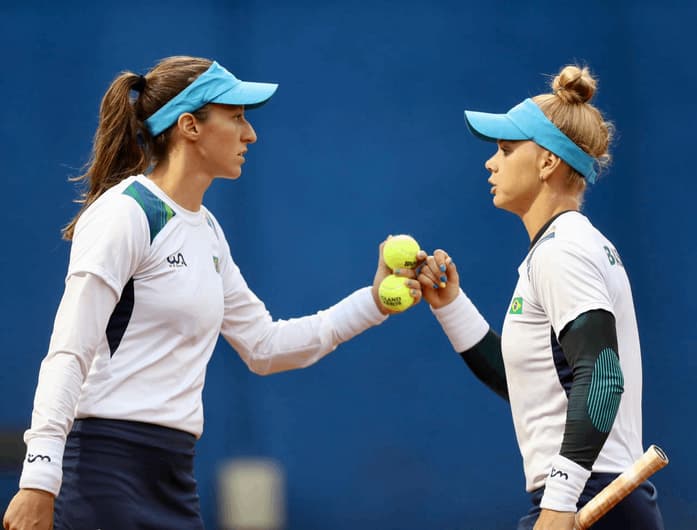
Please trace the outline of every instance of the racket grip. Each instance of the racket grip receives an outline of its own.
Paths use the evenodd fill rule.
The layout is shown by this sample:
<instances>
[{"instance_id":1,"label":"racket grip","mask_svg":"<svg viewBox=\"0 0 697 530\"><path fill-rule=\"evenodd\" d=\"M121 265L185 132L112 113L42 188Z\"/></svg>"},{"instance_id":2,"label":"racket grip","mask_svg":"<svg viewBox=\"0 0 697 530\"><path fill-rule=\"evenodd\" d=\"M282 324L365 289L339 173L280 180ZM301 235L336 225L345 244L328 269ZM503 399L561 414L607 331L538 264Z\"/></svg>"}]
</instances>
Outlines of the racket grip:
<instances>
[{"instance_id":1,"label":"racket grip","mask_svg":"<svg viewBox=\"0 0 697 530\"><path fill-rule=\"evenodd\" d=\"M586 530L618 503L628 495L650 476L667 465L669 461L664 451L655 445L651 445L641 457L635 461L633 465L621 474L594 497L576 514L574 530Z\"/></svg>"}]
</instances>

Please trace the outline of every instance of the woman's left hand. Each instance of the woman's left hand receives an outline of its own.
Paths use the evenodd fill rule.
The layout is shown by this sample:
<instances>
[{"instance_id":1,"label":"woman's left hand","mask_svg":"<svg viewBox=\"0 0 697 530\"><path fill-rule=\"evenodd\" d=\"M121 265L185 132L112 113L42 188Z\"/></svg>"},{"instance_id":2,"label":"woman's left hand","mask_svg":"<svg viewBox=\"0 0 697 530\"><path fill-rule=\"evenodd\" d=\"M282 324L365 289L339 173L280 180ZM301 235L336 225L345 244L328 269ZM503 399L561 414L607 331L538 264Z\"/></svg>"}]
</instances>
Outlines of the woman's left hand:
<instances>
[{"instance_id":1,"label":"woman's left hand","mask_svg":"<svg viewBox=\"0 0 697 530\"><path fill-rule=\"evenodd\" d=\"M574 530L575 513L571 512L560 512L546 509L542 509L533 530Z\"/></svg>"},{"instance_id":2,"label":"woman's left hand","mask_svg":"<svg viewBox=\"0 0 697 530\"><path fill-rule=\"evenodd\" d=\"M379 256L377 268L372 287L372 292L374 300L379 310L384 314L393 314L398 312L387 308L381 303L378 292L379 286L383 279L389 275L394 274L404 278L408 286L415 305L421 301L422 297L421 284L416 279L416 274L414 270L405 268L397 270L393 272L385 263L383 255L383 250L386 240L379 245Z\"/></svg>"}]
</instances>

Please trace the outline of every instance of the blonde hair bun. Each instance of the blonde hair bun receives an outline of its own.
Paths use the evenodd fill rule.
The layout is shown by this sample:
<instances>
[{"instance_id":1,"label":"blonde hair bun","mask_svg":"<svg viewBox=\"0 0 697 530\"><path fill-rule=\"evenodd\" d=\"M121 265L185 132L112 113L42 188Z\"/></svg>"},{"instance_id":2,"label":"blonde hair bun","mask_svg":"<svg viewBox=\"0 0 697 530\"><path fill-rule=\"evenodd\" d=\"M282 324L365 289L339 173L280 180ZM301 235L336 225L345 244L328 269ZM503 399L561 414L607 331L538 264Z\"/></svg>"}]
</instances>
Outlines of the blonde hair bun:
<instances>
[{"instance_id":1,"label":"blonde hair bun","mask_svg":"<svg viewBox=\"0 0 697 530\"><path fill-rule=\"evenodd\" d=\"M574 65L569 65L562 68L558 75L553 80L551 86L555 95L566 103L575 104L582 104L591 100L596 90L597 82L592 76L589 69L586 67L581 68Z\"/></svg>"}]
</instances>

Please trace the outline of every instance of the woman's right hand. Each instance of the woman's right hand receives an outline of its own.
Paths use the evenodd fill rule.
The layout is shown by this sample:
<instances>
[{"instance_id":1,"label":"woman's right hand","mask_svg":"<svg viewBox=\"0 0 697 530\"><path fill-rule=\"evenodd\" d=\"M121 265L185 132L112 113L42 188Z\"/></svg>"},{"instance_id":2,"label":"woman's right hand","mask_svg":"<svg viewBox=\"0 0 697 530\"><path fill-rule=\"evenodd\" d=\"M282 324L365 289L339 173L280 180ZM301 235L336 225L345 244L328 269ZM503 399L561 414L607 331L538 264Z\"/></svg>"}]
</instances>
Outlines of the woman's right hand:
<instances>
[{"instance_id":1,"label":"woman's right hand","mask_svg":"<svg viewBox=\"0 0 697 530\"><path fill-rule=\"evenodd\" d=\"M388 236L388 238L380 244L379 248L378 265L374 278L372 288L372 294L376 305L380 312L386 315L399 312L388 308L381 303L379 293L379 288L380 284L385 278L394 273L385 263L383 252L384 246L388 239L393 236ZM410 290L411 295L414 300L414 306L421 301L421 294L420 283L415 279L416 275L412 269L403 268L393 274L403 277Z\"/></svg>"},{"instance_id":2,"label":"woman's right hand","mask_svg":"<svg viewBox=\"0 0 697 530\"><path fill-rule=\"evenodd\" d=\"M435 309L443 307L449 304L458 296L460 288L459 281L459 276L454 263L446 251L437 248L430 257L424 250L419 252L418 259L420 264L417 270L417 278L421 284L422 290L422 297Z\"/></svg>"},{"instance_id":3,"label":"woman's right hand","mask_svg":"<svg viewBox=\"0 0 697 530\"><path fill-rule=\"evenodd\" d=\"M46 491L35 489L20 489L10 502L3 518L3 529L8 530L51 530L53 526L54 495Z\"/></svg>"}]
</instances>

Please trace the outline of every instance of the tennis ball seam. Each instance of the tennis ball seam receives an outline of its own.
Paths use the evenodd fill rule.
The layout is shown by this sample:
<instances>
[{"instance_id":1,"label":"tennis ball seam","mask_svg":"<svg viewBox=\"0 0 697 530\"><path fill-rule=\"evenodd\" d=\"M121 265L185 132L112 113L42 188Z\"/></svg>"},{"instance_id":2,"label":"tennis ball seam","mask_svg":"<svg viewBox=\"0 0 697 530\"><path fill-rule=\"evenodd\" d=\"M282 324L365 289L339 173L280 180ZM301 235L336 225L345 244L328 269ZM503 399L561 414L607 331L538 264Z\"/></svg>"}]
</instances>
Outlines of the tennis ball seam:
<instances>
[{"instance_id":1,"label":"tennis ball seam","mask_svg":"<svg viewBox=\"0 0 697 530\"><path fill-rule=\"evenodd\" d=\"M417 266L417 255L420 250L418 242L412 237L408 235L396 235L387 240L383 248L383 258L387 266L392 270L403 268L407 268L411 269Z\"/></svg>"}]
</instances>

